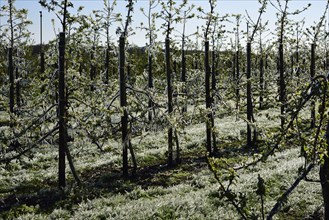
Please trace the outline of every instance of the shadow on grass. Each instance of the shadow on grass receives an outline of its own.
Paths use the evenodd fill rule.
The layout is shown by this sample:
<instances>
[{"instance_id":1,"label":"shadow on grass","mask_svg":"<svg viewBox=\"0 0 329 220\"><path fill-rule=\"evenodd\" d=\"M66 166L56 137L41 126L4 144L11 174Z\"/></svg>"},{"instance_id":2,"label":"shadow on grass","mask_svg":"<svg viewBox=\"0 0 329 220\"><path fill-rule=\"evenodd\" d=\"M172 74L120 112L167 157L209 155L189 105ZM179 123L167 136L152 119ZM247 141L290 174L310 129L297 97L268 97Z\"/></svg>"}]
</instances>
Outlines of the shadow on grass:
<instances>
[{"instance_id":1,"label":"shadow on grass","mask_svg":"<svg viewBox=\"0 0 329 220\"><path fill-rule=\"evenodd\" d=\"M90 200L108 194L125 193L130 192L139 187L146 189L149 187L168 187L179 184L187 180L194 174L203 169L207 169L206 159L205 156L197 156L196 152L191 152L183 157L181 163L175 165L170 167L165 163L165 158L153 157L148 162L142 161L142 166L137 169L136 173L128 178L124 178L120 168L109 165L105 165L92 169L86 170L79 174L82 182L82 186L76 186L72 179L68 180L68 187L63 190L58 190L56 179L52 180L23 182L19 186L0 193L0 218L8 219L16 218L23 214L30 213L41 213L45 214L50 213L55 209L60 208L71 210L75 205L87 200Z\"/></svg>"},{"instance_id":2,"label":"shadow on grass","mask_svg":"<svg viewBox=\"0 0 329 220\"><path fill-rule=\"evenodd\" d=\"M68 210L72 210L75 205L87 200L91 200L109 194L126 193L132 191L138 187L145 189L152 187L162 187L164 188L180 184L192 178L193 175L203 170L207 170L206 156L200 156L205 154L204 149L200 149L200 146L194 145L190 145L182 156L181 162L169 167L166 163L166 157L163 155L149 155L139 160L140 165L134 174L129 176L129 178L123 178L121 169L117 165L107 164L98 167L85 170L79 174L82 185L77 187L73 179L69 179L67 188L63 190L57 189L57 179L48 180L24 182L19 186L4 193L0 191L0 218L15 218L27 212L40 213L46 214L51 212L55 209L60 208ZM235 140L234 142L230 141L224 141L219 145L220 151L215 157L235 158L243 152L248 154L242 146L241 141Z\"/></svg>"}]
</instances>

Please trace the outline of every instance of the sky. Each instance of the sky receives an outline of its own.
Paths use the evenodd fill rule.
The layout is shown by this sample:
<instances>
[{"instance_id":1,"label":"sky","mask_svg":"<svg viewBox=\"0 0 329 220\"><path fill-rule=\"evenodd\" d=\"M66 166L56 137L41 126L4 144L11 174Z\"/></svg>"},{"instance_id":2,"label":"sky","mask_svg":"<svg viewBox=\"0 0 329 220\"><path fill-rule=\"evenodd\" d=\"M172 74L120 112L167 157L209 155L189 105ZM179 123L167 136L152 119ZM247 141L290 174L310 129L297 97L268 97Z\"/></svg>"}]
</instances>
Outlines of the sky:
<instances>
[{"instance_id":1,"label":"sky","mask_svg":"<svg viewBox=\"0 0 329 220\"><path fill-rule=\"evenodd\" d=\"M54 40L60 29L59 22L54 13L47 10L41 7L37 0L15 0L15 8L26 8L28 11L28 19L34 23L28 27L32 34L32 38L36 44L40 42L40 22L39 11L42 11L43 15L43 43L46 43L50 40ZM256 0L218 0L215 12L222 16L226 14L240 14L246 17L246 10L251 18L256 21L258 17L258 10L260 6L259 2ZM297 16L288 16L295 21L299 21L305 18L305 28L314 24L314 22L318 22L324 11L326 3L326 0L314 0L310 1L304 0L291 0L289 7L290 11L294 11L296 9L301 9L309 3L313 4L308 10ZM144 46L147 42L145 35L146 33L138 28L141 22L147 23L147 21L143 14L139 11L141 7L147 9L148 5L148 0L137 0L134 6L133 21L131 24L134 30L135 34L129 37L129 42L139 46ZM101 10L103 7L103 0L73 0L74 9L70 9L73 14L79 6L84 6L83 14L91 15L93 10ZM277 11L270 3L267 7L266 13L262 17L262 21L268 21L269 23L268 27L270 31L275 32L275 23L277 20L276 13ZM196 32L198 26L205 25L206 21L201 19L194 18L188 21L186 25L187 34ZM208 0L190 0L188 4L193 4L197 7L202 7L206 12L210 10ZM118 0L118 4L115 9L116 13L121 13L124 18L127 12L126 6L127 2L124 0ZM114 24L111 30L112 39L117 39L118 37L115 33L116 27L121 24ZM224 22L225 30L229 31L233 31L233 25L228 22ZM247 25L245 19L242 19L241 28L245 30ZM156 23L157 27L160 27L164 20L158 19ZM8 3L8 0L0 0L0 6ZM182 31L182 25L176 25L175 30ZM174 38L178 39L179 32L174 31L173 34ZM7 19L3 17L1 20L1 25L5 24ZM163 35L159 32L159 41L163 40ZM55 27L53 26L51 20L55 19ZM268 34L267 38L273 38L273 35ZM160 10L161 6L160 5L154 10ZM234 36L229 36L229 38L234 38ZM233 22L234 18L230 18ZM180 0L176 2L181 2Z\"/></svg>"}]
</instances>

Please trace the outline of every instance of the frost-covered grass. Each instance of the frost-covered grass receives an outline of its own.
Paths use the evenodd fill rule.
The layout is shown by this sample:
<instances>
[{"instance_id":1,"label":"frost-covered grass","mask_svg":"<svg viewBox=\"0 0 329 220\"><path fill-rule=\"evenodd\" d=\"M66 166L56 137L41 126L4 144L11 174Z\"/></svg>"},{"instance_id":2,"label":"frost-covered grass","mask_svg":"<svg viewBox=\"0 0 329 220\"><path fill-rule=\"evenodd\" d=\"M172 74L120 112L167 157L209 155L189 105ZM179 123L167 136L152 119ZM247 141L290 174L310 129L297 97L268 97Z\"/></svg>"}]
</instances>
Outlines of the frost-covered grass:
<instances>
[{"instance_id":1,"label":"frost-covered grass","mask_svg":"<svg viewBox=\"0 0 329 220\"><path fill-rule=\"evenodd\" d=\"M209 170L205 166L184 180L168 187L158 186L150 186L144 189L142 185L136 184L131 191L120 193L107 192L96 198L91 199L87 199L75 204L68 211L62 207L58 207L46 214L27 213L20 216L21 219L103 219L240 219L233 207L218 198L218 185ZM255 192L256 188L258 174L264 178L268 193L265 199L265 208L268 213L278 197L294 180L297 174L297 171L304 161L296 156L299 154L298 149L290 149L285 151L277 153L269 159L267 163L262 163L248 170L245 170L239 173L240 178L233 190L246 193L250 195ZM295 192L290 196L283 212L276 216L277 219L287 219L289 215L293 219L300 219L312 212L321 205L320 189L319 185L310 183L302 182L297 188ZM256 213L259 210L259 202L253 205ZM316 169L313 174L317 172Z\"/></svg>"},{"instance_id":2,"label":"frost-covered grass","mask_svg":"<svg viewBox=\"0 0 329 220\"><path fill-rule=\"evenodd\" d=\"M180 135L180 142L182 150L183 163L170 169L162 165L166 162L167 141L165 131L149 132L131 140L135 150L140 172L133 180L124 180L119 175L121 160L121 148L119 140L109 140L106 145L105 152L101 152L85 138L78 139L69 145L74 159L76 168L84 183L81 187L75 186L70 174L68 174L69 182L66 192L66 197L61 200L54 198L48 198L55 201L45 208L42 204L25 205L18 203L9 210L3 213L3 217L22 219L240 219L237 211L223 199L219 199L218 184L206 164L204 158L205 124L194 123L188 126ZM258 175L264 179L267 191L265 199L265 212L268 213L279 197L293 182L298 174L298 170L304 163L303 159L299 157L299 146L286 149L281 149L268 159L267 163L260 163L255 166L238 171L238 179L232 190L246 194L249 206L254 213L260 215L260 201L255 193ZM11 195L37 198L45 190L56 192L57 164L57 148L43 145L36 148L32 158L25 157L0 168L0 201ZM302 181L287 201L284 208L275 218L280 219L300 219L314 212L322 203L321 192L319 184ZM246 123L242 116L238 121L236 116L216 117L216 130L220 147L227 150L233 144L242 147L245 137ZM257 113L257 126L265 130L279 127L279 113L277 109L268 109ZM310 176L317 178L318 170L314 169ZM158 165L158 167L147 170L149 166Z\"/></svg>"}]
</instances>

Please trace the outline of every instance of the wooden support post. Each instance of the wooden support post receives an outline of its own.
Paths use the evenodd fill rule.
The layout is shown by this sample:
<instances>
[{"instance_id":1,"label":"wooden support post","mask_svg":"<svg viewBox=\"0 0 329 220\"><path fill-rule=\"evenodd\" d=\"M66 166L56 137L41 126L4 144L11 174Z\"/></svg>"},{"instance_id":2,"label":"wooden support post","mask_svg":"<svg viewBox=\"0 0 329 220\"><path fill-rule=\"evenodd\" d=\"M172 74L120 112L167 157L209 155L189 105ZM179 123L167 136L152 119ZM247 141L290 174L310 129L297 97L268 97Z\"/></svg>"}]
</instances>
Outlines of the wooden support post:
<instances>
[{"instance_id":1,"label":"wooden support post","mask_svg":"<svg viewBox=\"0 0 329 220\"><path fill-rule=\"evenodd\" d=\"M212 107L211 103L210 84L210 78L211 72L210 74L209 55L209 41L206 41L205 44L204 64L205 66L205 81L206 101L206 110L210 112L207 113L206 126L206 147L209 155L213 154L212 153L212 142L211 144L212 134L211 124L212 118L211 107Z\"/></svg>"},{"instance_id":2,"label":"wooden support post","mask_svg":"<svg viewBox=\"0 0 329 220\"><path fill-rule=\"evenodd\" d=\"M122 108L123 112L121 118L122 140L122 149L123 171L123 176L126 177L128 176L128 147L129 143L128 136L128 116L126 108L127 107L126 90L126 83L125 68L124 70L125 64L125 37L121 36L119 40L119 72L120 94L120 107Z\"/></svg>"},{"instance_id":3,"label":"wooden support post","mask_svg":"<svg viewBox=\"0 0 329 220\"><path fill-rule=\"evenodd\" d=\"M168 108L168 112L169 116L173 111L172 98L172 77L170 65L170 40L171 39L167 38L165 40L165 56L166 66L167 86L167 90ZM168 130L168 166L172 166L173 164L173 129L170 124Z\"/></svg>"},{"instance_id":4,"label":"wooden support post","mask_svg":"<svg viewBox=\"0 0 329 220\"><path fill-rule=\"evenodd\" d=\"M59 121L59 153L58 180L59 188L63 188L66 186L65 173L65 150L67 147L67 134L66 115L66 111L65 78L65 34L66 33L62 32L59 35L59 72L58 95L59 93L58 107L59 115L58 113Z\"/></svg>"}]
</instances>

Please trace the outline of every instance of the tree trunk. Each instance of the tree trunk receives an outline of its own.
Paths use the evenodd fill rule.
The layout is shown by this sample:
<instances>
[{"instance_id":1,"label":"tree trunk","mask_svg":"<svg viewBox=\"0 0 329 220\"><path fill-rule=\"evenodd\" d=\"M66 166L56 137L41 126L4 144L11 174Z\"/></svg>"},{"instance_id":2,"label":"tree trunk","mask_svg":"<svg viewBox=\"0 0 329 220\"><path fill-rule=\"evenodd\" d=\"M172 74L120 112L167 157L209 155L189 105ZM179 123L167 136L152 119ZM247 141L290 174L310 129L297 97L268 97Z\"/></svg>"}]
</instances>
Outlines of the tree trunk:
<instances>
[{"instance_id":1,"label":"tree trunk","mask_svg":"<svg viewBox=\"0 0 329 220\"><path fill-rule=\"evenodd\" d=\"M315 75L315 44L311 44L311 61L310 70L311 82L313 82L313 79ZM311 128L314 128L315 126L315 119L316 121L315 116L316 118L315 113L315 104L314 100L312 100L311 105Z\"/></svg>"},{"instance_id":2,"label":"tree trunk","mask_svg":"<svg viewBox=\"0 0 329 220\"><path fill-rule=\"evenodd\" d=\"M61 32L59 36L59 75L58 92L59 96L58 105L59 115L58 113L59 121L59 171L58 175L59 183L58 181L59 187L59 188L63 188L66 186L65 173L65 150L67 147L67 136L66 113L66 108L65 85L65 33Z\"/></svg>"},{"instance_id":3,"label":"tree trunk","mask_svg":"<svg viewBox=\"0 0 329 220\"><path fill-rule=\"evenodd\" d=\"M324 155L324 162L320 167L320 179L321 183L322 193L324 204L324 218L325 220L329 220L329 159L328 155ZM327 152L329 152L329 122L327 123L326 134L327 148Z\"/></svg>"},{"instance_id":4,"label":"tree trunk","mask_svg":"<svg viewBox=\"0 0 329 220\"><path fill-rule=\"evenodd\" d=\"M233 82L236 82L236 53L233 54L232 69L232 74Z\"/></svg>"},{"instance_id":5,"label":"tree trunk","mask_svg":"<svg viewBox=\"0 0 329 220\"><path fill-rule=\"evenodd\" d=\"M325 160L325 161L323 165L321 165L320 170L320 177L322 192L323 199L324 205L324 218L325 220L329 220L329 171L329 159L326 155Z\"/></svg>"},{"instance_id":6,"label":"tree trunk","mask_svg":"<svg viewBox=\"0 0 329 220\"><path fill-rule=\"evenodd\" d=\"M175 137L176 149L176 162L177 164L181 163L180 149L179 140L178 134L176 128L174 132Z\"/></svg>"},{"instance_id":7,"label":"tree trunk","mask_svg":"<svg viewBox=\"0 0 329 220\"><path fill-rule=\"evenodd\" d=\"M17 109L18 107L18 110L21 105L21 97L20 93L21 93L20 81L19 76L20 78L19 71L18 67L15 68L16 86L16 99Z\"/></svg>"},{"instance_id":8,"label":"tree trunk","mask_svg":"<svg viewBox=\"0 0 329 220\"><path fill-rule=\"evenodd\" d=\"M173 62L173 78L174 80L177 79L177 63L175 59Z\"/></svg>"},{"instance_id":9,"label":"tree trunk","mask_svg":"<svg viewBox=\"0 0 329 220\"><path fill-rule=\"evenodd\" d=\"M325 60L326 64L325 70L328 71L329 67L329 53L327 47L326 50L326 62Z\"/></svg>"},{"instance_id":10,"label":"tree trunk","mask_svg":"<svg viewBox=\"0 0 329 220\"><path fill-rule=\"evenodd\" d=\"M240 95L240 87L239 89L240 83L240 66L239 61L240 63L239 58L239 50L236 51L235 59L236 65L235 63L236 71L236 92L235 90L236 94L236 107L237 111L239 109Z\"/></svg>"},{"instance_id":11,"label":"tree trunk","mask_svg":"<svg viewBox=\"0 0 329 220\"><path fill-rule=\"evenodd\" d=\"M137 170L137 163L133 147L132 146L131 142L129 139L129 143L128 147L129 145L129 150L130 152L133 165L133 168L132 175L135 175Z\"/></svg>"},{"instance_id":12,"label":"tree trunk","mask_svg":"<svg viewBox=\"0 0 329 220\"><path fill-rule=\"evenodd\" d=\"M196 49L194 57L194 69L198 70L199 68L199 64L198 66L199 62L198 64L199 60L199 53L198 49Z\"/></svg>"},{"instance_id":13,"label":"tree trunk","mask_svg":"<svg viewBox=\"0 0 329 220\"><path fill-rule=\"evenodd\" d=\"M205 66L205 81L206 101L206 108L207 112L206 127L206 147L209 155L213 154L212 153L212 145L211 141L212 137L212 131L211 127L212 117L211 109L212 105L211 101L210 84L210 75L209 54L209 41L206 41L205 44L204 64Z\"/></svg>"},{"instance_id":14,"label":"tree trunk","mask_svg":"<svg viewBox=\"0 0 329 220\"><path fill-rule=\"evenodd\" d=\"M110 51L108 50L110 50L108 46L106 49L105 66L105 77L104 84L108 84L109 80L109 55Z\"/></svg>"},{"instance_id":15,"label":"tree trunk","mask_svg":"<svg viewBox=\"0 0 329 220\"><path fill-rule=\"evenodd\" d=\"M171 39L167 38L165 40L165 54L166 68L167 84L167 88L168 108L168 112L169 116L170 116L173 110L172 101L172 79L170 65L170 40ZM168 130L168 166L172 166L173 164L173 129L170 124Z\"/></svg>"},{"instance_id":16,"label":"tree trunk","mask_svg":"<svg viewBox=\"0 0 329 220\"><path fill-rule=\"evenodd\" d=\"M263 106L264 98L264 63L263 54L261 54L260 63L260 90L259 107L261 109L263 109L264 105Z\"/></svg>"},{"instance_id":17,"label":"tree trunk","mask_svg":"<svg viewBox=\"0 0 329 220\"><path fill-rule=\"evenodd\" d=\"M91 61L90 72L90 78L91 82L90 89L92 91L95 89L93 84L94 84L95 75L96 71L96 68L94 64L94 58L95 50L95 46L92 47L92 52L90 56Z\"/></svg>"},{"instance_id":18,"label":"tree trunk","mask_svg":"<svg viewBox=\"0 0 329 220\"><path fill-rule=\"evenodd\" d=\"M65 151L69 164L72 174L78 185L81 185L81 182L76 171L73 161L73 159L68 148L68 147L67 145Z\"/></svg>"},{"instance_id":19,"label":"tree trunk","mask_svg":"<svg viewBox=\"0 0 329 220\"><path fill-rule=\"evenodd\" d=\"M80 76L82 76L83 75L84 63L82 59L80 60L79 61L79 66L78 71ZM79 57L83 57L84 55L84 53L80 51L78 51L78 55Z\"/></svg>"},{"instance_id":20,"label":"tree trunk","mask_svg":"<svg viewBox=\"0 0 329 220\"><path fill-rule=\"evenodd\" d=\"M133 84L131 74L131 67L130 62L127 62L127 79L126 80L128 84L132 85Z\"/></svg>"},{"instance_id":21,"label":"tree trunk","mask_svg":"<svg viewBox=\"0 0 329 220\"><path fill-rule=\"evenodd\" d=\"M290 69L291 76L293 76L294 70L294 64L295 66L294 61L294 56L292 55L290 56L291 66L291 71Z\"/></svg>"},{"instance_id":22,"label":"tree trunk","mask_svg":"<svg viewBox=\"0 0 329 220\"><path fill-rule=\"evenodd\" d=\"M300 71L299 58L299 52L297 49L296 54L296 60L297 68L296 75L298 79L300 75ZM297 80L297 85L299 85L299 80Z\"/></svg>"},{"instance_id":23,"label":"tree trunk","mask_svg":"<svg viewBox=\"0 0 329 220\"><path fill-rule=\"evenodd\" d=\"M8 72L10 84L9 93L9 103L10 113L14 113L14 101L15 97L14 92L14 75L13 58L13 48L8 48Z\"/></svg>"},{"instance_id":24,"label":"tree trunk","mask_svg":"<svg viewBox=\"0 0 329 220\"><path fill-rule=\"evenodd\" d=\"M41 45L40 51L41 49L40 56L40 73L41 77L40 77L42 82L44 82L45 78L44 71L45 73L45 55L43 51L43 47ZM43 93L45 90L46 85L42 85L41 89L41 93Z\"/></svg>"},{"instance_id":25,"label":"tree trunk","mask_svg":"<svg viewBox=\"0 0 329 220\"><path fill-rule=\"evenodd\" d=\"M128 147L129 143L128 132L128 116L126 108L127 107L126 90L126 79L124 67L125 67L125 37L121 36L119 40L119 72L120 94L120 107L122 108L123 112L121 118L122 140L122 146L123 154L122 152L123 166L123 175L124 177L128 177Z\"/></svg>"},{"instance_id":26,"label":"tree trunk","mask_svg":"<svg viewBox=\"0 0 329 220\"><path fill-rule=\"evenodd\" d=\"M43 51L42 51L40 55L40 73L43 74L45 70L45 56L43 55L45 55Z\"/></svg>"}]
</instances>

